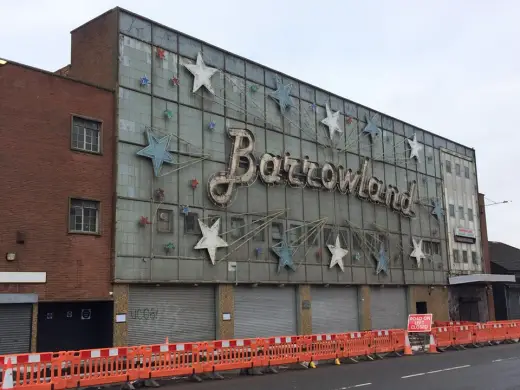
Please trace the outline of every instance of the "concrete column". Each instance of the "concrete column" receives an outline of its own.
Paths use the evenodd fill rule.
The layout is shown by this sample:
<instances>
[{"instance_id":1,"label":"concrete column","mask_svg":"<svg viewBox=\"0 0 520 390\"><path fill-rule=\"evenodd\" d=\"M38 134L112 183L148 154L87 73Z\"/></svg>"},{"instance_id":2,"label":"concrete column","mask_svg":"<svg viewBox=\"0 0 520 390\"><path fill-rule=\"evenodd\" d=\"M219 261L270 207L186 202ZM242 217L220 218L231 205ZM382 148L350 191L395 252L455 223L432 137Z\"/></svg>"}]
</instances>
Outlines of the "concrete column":
<instances>
[{"instance_id":1,"label":"concrete column","mask_svg":"<svg viewBox=\"0 0 520 390\"><path fill-rule=\"evenodd\" d=\"M114 320L113 331L113 342L114 346L126 346L128 343L128 329L127 322L119 323L116 322L116 318L117 314L126 314L128 322L128 300L129 286L124 284L113 284L114 310L114 315L113 322Z\"/></svg>"},{"instance_id":2,"label":"concrete column","mask_svg":"<svg viewBox=\"0 0 520 390\"><path fill-rule=\"evenodd\" d=\"M297 302L298 328L298 335L305 335L312 334L312 304L311 289L309 285L299 285L298 288Z\"/></svg>"},{"instance_id":3,"label":"concrete column","mask_svg":"<svg viewBox=\"0 0 520 390\"><path fill-rule=\"evenodd\" d=\"M371 313L371 291L370 286L366 285L358 287L358 296L359 322L360 330L372 330Z\"/></svg>"},{"instance_id":4,"label":"concrete column","mask_svg":"<svg viewBox=\"0 0 520 390\"><path fill-rule=\"evenodd\" d=\"M32 315L31 334L30 351L32 352L36 352L37 350L37 339L38 317L38 303L33 303L32 306Z\"/></svg>"},{"instance_id":5,"label":"concrete column","mask_svg":"<svg viewBox=\"0 0 520 390\"><path fill-rule=\"evenodd\" d=\"M234 287L230 284L221 284L217 286L217 292L216 296L217 302L216 306L217 308L217 318L216 322L217 326L217 339L234 339ZM224 315L229 315L229 319L224 319Z\"/></svg>"}]
</instances>

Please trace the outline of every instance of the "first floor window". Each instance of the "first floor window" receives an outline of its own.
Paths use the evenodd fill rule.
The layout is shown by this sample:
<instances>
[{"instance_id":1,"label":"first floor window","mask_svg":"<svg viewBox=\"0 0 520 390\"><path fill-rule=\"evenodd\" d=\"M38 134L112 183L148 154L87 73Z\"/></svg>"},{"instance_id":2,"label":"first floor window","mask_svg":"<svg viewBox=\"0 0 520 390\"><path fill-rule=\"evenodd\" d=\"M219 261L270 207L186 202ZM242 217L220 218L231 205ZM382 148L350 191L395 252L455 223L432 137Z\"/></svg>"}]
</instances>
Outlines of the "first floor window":
<instances>
[{"instance_id":1,"label":"first floor window","mask_svg":"<svg viewBox=\"0 0 520 390\"><path fill-rule=\"evenodd\" d=\"M76 232L99 233L99 202L90 200L72 199L70 205L69 231Z\"/></svg>"},{"instance_id":2,"label":"first floor window","mask_svg":"<svg viewBox=\"0 0 520 390\"><path fill-rule=\"evenodd\" d=\"M477 253L474 251L472 251L472 262L474 265L478 265Z\"/></svg>"},{"instance_id":3,"label":"first floor window","mask_svg":"<svg viewBox=\"0 0 520 390\"><path fill-rule=\"evenodd\" d=\"M79 117L73 117L72 140L71 147L75 149L95 153L100 153L100 139L101 123L98 121L90 120Z\"/></svg>"},{"instance_id":4,"label":"first floor window","mask_svg":"<svg viewBox=\"0 0 520 390\"><path fill-rule=\"evenodd\" d=\"M459 250L454 249L453 252L453 259L454 263L460 263L459 252Z\"/></svg>"}]
</instances>

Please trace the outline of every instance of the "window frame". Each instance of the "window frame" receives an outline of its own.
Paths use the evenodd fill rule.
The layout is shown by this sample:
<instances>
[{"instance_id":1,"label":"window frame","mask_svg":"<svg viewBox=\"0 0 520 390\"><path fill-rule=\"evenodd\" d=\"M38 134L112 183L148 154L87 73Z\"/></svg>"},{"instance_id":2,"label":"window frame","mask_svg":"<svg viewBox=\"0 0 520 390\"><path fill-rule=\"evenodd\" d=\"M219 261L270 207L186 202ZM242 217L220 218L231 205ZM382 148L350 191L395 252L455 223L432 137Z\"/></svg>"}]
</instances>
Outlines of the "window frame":
<instances>
[{"instance_id":1,"label":"window frame","mask_svg":"<svg viewBox=\"0 0 520 390\"><path fill-rule=\"evenodd\" d=\"M471 251L472 255L471 257L472 259L472 264L475 265L479 265L478 259L477 256L477 252L475 251Z\"/></svg>"},{"instance_id":2,"label":"window frame","mask_svg":"<svg viewBox=\"0 0 520 390\"><path fill-rule=\"evenodd\" d=\"M73 151L90 154L97 155L103 155L103 139L104 121L100 119L86 116L84 115L71 113L71 126L69 134L70 134L70 149ZM99 130L98 145L98 151L91 151L73 146L73 142L74 120L76 118L86 121L97 122L100 126Z\"/></svg>"},{"instance_id":3,"label":"window frame","mask_svg":"<svg viewBox=\"0 0 520 390\"><path fill-rule=\"evenodd\" d=\"M67 230L68 234L90 235L99 236L101 235L102 226L101 221L101 201L92 198L71 196L68 199L68 207ZM71 230L71 215L72 203L75 201L88 202L92 202L97 204L96 226L96 230L95 232L79 230Z\"/></svg>"},{"instance_id":4,"label":"window frame","mask_svg":"<svg viewBox=\"0 0 520 390\"><path fill-rule=\"evenodd\" d=\"M453 262L458 264L461 263L460 255L460 251L457 249L453 249L452 254L453 258Z\"/></svg>"},{"instance_id":5,"label":"window frame","mask_svg":"<svg viewBox=\"0 0 520 390\"><path fill-rule=\"evenodd\" d=\"M464 176L466 179L470 179L470 170L468 166L464 166Z\"/></svg>"},{"instance_id":6,"label":"window frame","mask_svg":"<svg viewBox=\"0 0 520 390\"><path fill-rule=\"evenodd\" d=\"M467 208L468 221L473 222L474 220L474 216L473 209L471 208Z\"/></svg>"},{"instance_id":7,"label":"window frame","mask_svg":"<svg viewBox=\"0 0 520 390\"><path fill-rule=\"evenodd\" d=\"M461 167L460 163L456 163L455 166L455 175L459 177L461 176Z\"/></svg>"},{"instance_id":8,"label":"window frame","mask_svg":"<svg viewBox=\"0 0 520 390\"><path fill-rule=\"evenodd\" d=\"M455 218L455 205L453 204L449 204L448 210L449 214L450 217Z\"/></svg>"},{"instance_id":9,"label":"window frame","mask_svg":"<svg viewBox=\"0 0 520 390\"><path fill-rule=\"evenodd\" d=\"M469 262L468 251L466 250L462 250L462 263L465 264L469 264Z\"/></svg>"},{"instance_id":10,"label":"window frame","mask_svg":"<svg viewBox=\"0 0 520 390\"><path fill-rule=\"evenodd\" d=\"M202 234L198 221L200 214L199 210L195 212L193 211L189 211L188 214L183 214L184 219L183 220L183 230L185 235L200 235ZM186 221L188 217L193 217L195 218L194 223L194 227L193 231L188 231L187 229L187 225Z\"/></svg>"},{"instance_id":11,"label":"window frame","mask_svg":"<svg viewBox=\"0 0 520 390\"><path fill-rule=\"evenodd\" d=\"M458 209L459 219L463 220L467 219L465 217L465 210L464 206L458 206Z\"/></svg>"},{"instance_id":12,"label":"window frame","mask_svg":"<svg viewBox=\"0 0 520 390\"><path fill-rule=\"evenodd\" d=\"M158 233L173 233L174 231L174 214L173 210L169 209L166 209L158 208L156 212L156 229ZM160 213L167 213L169 217L169 226L167 230L164 230L160 228L160 216L159 218Z\"/></svg>"},{"instance_id":13,"label":"window frame","mask_svg":"<svg viewBox=\"0 0 520 390\"><path fill-rule=\"evenodd\" d=\"M445 160L445 167L446 173L450 173L451 175L452 171L451 162L450 160Z\"/></svg>"}]
</instances>

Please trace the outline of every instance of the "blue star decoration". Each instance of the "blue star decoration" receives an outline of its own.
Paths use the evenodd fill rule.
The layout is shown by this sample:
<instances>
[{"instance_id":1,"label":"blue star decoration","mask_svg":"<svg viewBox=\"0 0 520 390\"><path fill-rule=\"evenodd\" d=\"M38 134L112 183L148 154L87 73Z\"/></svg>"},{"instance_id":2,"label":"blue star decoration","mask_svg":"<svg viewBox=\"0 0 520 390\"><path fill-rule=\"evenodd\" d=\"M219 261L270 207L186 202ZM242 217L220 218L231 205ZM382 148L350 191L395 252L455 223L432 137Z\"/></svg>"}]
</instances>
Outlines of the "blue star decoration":
<instances>
[{"instance_id":1,"label":"blue star decoration","mask_svg":"<svg viewBox=\"0 0 520 390\"><path fill-rule=\"evenodd\" d=\"M361 133L370 135L372 142L373 142L375 138L379 135L381 131L374 122L374 118L370 119L367 115L367 124Z\"/></svg>"},{"instance_id":2,"label":"blue star decoration","mask_svg":"<svg viewBox=\"0 0 520 390\"><path fill-rule=\"evenodd\" d=\"M294 271L296 270L296 266L294 264L293 259L293 255L294 251L292 246L289 246L285 238L281 243L275 245L271 248L274 253L279 257L278 272L280 272L282 268L286 267Z\"/></svg>"},{"instance_id":3,"label":"blue star decoration","mask_svg":"<svg viewBox=\"0 0 520 390\"><path fill-rule=\"evenodd\" d=\"M146 133L148 144L149 145L137 152L137 155L144 157L150 158L153 164L154 174L157 178L159 176L163 163L167 163L171 164L175 163L173 157L168 150L171 140L172 135L169 135L159 138L155 136L148 129Z\"/></svg>"},{"instance_id":4,"label":"blue star decoration","mask_svg":"<svg viewBox=\"0 0 520 390\"><path fill-rule=\"evenodd\" d=\"M283 85L281 78L278 75L276 78L276 83L277 89L269 95L272 98L278 102L282 115L286 112L287 108L293 106L292 101L290 94L292 88L292 84Z\"/></svg>"},{"instance_id":5,"label":"blue star decoration","mask_svg":"<svg viewBox=\"0 0 520 390\"><path fill-rule=\"evenodd\" d=\"M144 77L141 77L139 81L141 86L146 86L150 84L150 80L148 79L146 75L142 76Z\"/></svg>"},{"instance_id":6,"label":"blue star decoration","mask_svg":"<svg viewBox=\"0 0 520 390\"><path fill-rule=\"evenodd\" d=\"M444 215L444 210L441 205L441 202L438 200L440 199L432 199L432 203L433 209L431 213L439 222Z\"/></svg>"},{"instance_id":7,"label":"blue star decoration","mask_svg":"<svg viewBox=\"0 0 520 390\"><path fill-rule=\"evenodd\" d=\"M385 252L383 243L381 243L379 253L377 257L377 262L376 275L380 273L382 271L386 274L388 274L388 259Z\"/></svg>"}]
</instances>

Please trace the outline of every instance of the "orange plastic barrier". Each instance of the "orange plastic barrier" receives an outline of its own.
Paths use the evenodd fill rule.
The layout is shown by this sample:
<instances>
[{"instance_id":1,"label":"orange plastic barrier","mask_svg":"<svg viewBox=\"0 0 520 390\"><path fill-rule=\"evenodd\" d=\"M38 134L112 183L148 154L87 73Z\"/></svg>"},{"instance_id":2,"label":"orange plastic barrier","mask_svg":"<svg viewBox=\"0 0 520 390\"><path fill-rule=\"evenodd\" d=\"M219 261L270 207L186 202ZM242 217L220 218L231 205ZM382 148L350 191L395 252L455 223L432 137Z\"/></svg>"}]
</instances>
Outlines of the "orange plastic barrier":
<instances>
[{"instance_id":1,"label":"orange plastic barrier","mask_svg":"<svg viewBox=\"0 0 520 390\"><path fill-rule=\"evenodd\" d=\"M430 332L434 335L436 342L436 346L442 348L453 346L454 338L454 337L452 333L452 328L447 326L443 326L443 327L432 328L432 332Z\"/></svg>"}]
</instances>

